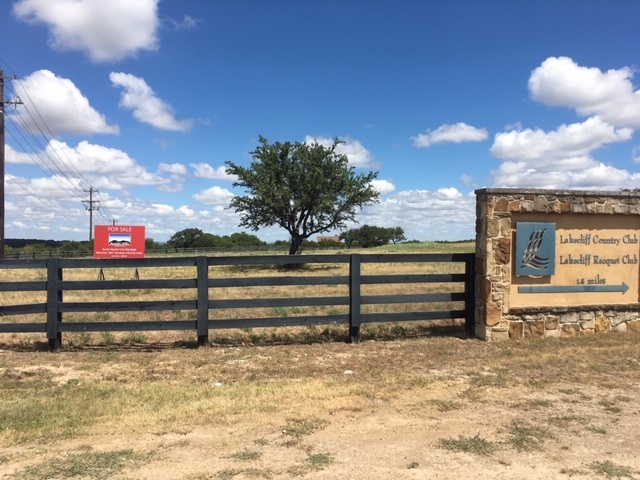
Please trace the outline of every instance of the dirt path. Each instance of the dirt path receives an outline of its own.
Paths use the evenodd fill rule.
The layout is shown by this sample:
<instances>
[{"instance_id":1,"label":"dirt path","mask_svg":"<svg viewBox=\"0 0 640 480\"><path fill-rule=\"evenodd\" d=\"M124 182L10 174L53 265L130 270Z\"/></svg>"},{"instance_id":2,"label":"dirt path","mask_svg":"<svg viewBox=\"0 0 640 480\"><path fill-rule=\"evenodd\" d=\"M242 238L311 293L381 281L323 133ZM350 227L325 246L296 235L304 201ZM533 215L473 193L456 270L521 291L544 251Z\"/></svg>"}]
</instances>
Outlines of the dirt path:
<instances>
[{"instance_id":1,"label":"dirt path","mask_svg":"<svg viewBox=\"0 0 640 480\"><path fill-rule=\"evenodd\" d=\"M0 448L0 478L99 478L160 480L247 479L286 479L290 478L371 480L379 479L545 479L640 478L640 378L627 363L640 360L639 353L625 359L624 375L619 376L606 365L599 371L587 362L565 378L558 378L558 360L577 363L590 345L556 352L537 346L526 358L501 359L495 366L471 366L477 359L472 356L460 361L439 359L440 368L428 368L406 388L385 388L391 381L388 377L375 382L362 382L362 375L374 378L376 359L389 355L412 357L427 345L399 342L354 348L343 345L295 346L282 355L309 355L329 389L332 382L353 382L349 395L328 396L319 402L305 401L303 394L298 402L274 405L261 414L217 419L202 411L202 420L165 428L157 423L128 435L120 424L111 434L107 426L95 434L72 439L5 445ZM236 371L279 371L275 359L280 350L247 350L245 362L226 360L225 364ZM122 466L88 472L81 459L92 459L97 464L101 453L130 451L138 455L123 459ZM523 364L556 355L544 370L536 376L522 368ZM68 353L66 357L43 356L39 363L54 361L61 372L79 359ZM495 356L499 347L479 345L475 355L486 355L482 363ZM288 389L304 388L305 379L293 374L286 384ZM149 370L172 352L165 352L139 368ZM211 383L211 389L237 388L225 382ZM608 358L606 344L593 357ZM53 465L53 472L42 469L45 464ZM119 358L119 370L127 359ZM634 348L627 345L626 356Z\"/></svg>"}]
</instances>

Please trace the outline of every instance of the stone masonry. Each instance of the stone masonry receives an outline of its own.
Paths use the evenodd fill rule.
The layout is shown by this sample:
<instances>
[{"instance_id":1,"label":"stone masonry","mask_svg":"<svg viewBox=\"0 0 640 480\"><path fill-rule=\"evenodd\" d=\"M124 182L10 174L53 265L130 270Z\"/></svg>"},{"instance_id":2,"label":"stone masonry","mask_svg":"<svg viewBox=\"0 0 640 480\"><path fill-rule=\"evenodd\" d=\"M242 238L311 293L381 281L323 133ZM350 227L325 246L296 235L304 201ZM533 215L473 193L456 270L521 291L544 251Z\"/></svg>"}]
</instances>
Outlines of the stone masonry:
<instances>
[{"instance_id":1,"label":"stone masonry","mask_svg":"<svg viewBox=\"0 0 640 480\"><path fill-rule=\"evenodd\" d=\"M640 193L624 191L615 192L488 188L475 191L477 198L476 235L476 282L475 337L489 341L529 338L571 337L609 332L640 331L640 307L639 303L620 305L594 305L511 308L509 304L509 295L512 278L512 260L515 238L512 216L516 213L549 213L584 216L613 214L635 216L640 215Z\"/></svg>"}]
</instances>

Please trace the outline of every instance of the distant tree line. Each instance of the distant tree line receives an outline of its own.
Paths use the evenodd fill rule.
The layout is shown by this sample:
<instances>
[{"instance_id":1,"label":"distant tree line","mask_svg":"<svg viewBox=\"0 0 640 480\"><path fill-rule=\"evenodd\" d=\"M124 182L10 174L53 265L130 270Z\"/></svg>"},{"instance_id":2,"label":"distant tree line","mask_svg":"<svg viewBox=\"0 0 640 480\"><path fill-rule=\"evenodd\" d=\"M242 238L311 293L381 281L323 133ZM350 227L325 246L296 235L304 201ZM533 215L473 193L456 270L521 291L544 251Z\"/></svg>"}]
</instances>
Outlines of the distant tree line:
<instances>
[{"instance_id":1,"label":"distant tree line","mask_svg":"<svg viewBox=\"0 0 640 480\"><path fill-rule=\"evenodd\" d=\"M262 246L267 244L254 235L242 232L222 236L204 232L198 228L190 228L176 232L168 241L166 245L173 248L218 248Z\"/></svg>"},{"instance_id":2,"label":"distant tree line","mask_svg":"<svg viewBox=\"0 0 640 480\"><path fill-rule=\"evenodd\" d=\"M166 243L156 241L152 238L145 238L145 248L147 252L169 248L174 249L209 248L262 247L268 244L255 235L244 232L239 232L228 235L218 235L205 232L198 228L189 228L175 232ZM347 230L338 235L339 241L325 238L317 242L306 238L301 242L300 247L304 248L335 249L343 246L367 248L393 243L406 242L402 227L393 227L389 228L365 225L361 227ZM6 252L34 253L55 251L69 253L77 253L81 252L89 255L93 254L93 241L68 241L25 239L6 239L5 244ZM290 240L279 240L270 244L285 249L290 247Z\"/></svg>"}]
</instances>

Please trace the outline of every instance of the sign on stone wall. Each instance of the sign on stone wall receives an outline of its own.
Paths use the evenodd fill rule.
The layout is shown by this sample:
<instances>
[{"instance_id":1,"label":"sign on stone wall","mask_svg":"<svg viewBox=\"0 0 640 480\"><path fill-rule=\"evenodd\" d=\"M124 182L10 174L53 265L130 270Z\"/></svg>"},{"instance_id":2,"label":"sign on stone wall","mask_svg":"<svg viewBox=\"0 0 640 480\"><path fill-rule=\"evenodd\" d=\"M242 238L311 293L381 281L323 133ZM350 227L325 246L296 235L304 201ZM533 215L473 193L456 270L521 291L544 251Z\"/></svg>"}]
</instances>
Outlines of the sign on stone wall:
<instances>
[{"instance_id":1,"label":"sign on stone wall","mask_svg":"<svg viewBox=\"0 0 640 480\"><path fill-rule=\"evenodd\" d=\"M612 215L586 217L573 215L547 214L543 216L514 214L512 220L515 233L515 246L513 272L510 291L510 307L613 304L630 304L639 302L640 250L640 220L636 217Z\"/></svg>"}]
</instances>

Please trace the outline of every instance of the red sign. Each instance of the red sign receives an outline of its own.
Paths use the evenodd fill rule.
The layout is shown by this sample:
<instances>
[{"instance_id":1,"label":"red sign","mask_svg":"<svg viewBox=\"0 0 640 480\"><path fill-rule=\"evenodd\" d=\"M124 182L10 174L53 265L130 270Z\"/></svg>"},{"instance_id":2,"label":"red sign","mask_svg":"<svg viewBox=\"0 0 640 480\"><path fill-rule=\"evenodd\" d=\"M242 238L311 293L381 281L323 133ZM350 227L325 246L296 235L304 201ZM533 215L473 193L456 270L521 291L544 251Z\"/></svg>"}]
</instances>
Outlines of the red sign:
<instances>
[{"instance_id":1,"label":"red sign","mask_svg":"<svg viewBox=\"0 0 640 480\"><path fill-rule=\"evenodd\" d=\"M142 258L145 254L145 226L103 225L96 225L94 239L94 258Z\"/></svg>"}]
</instances>

